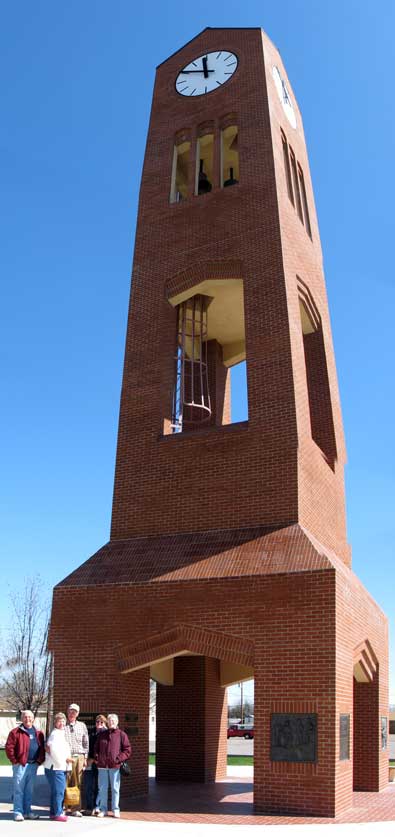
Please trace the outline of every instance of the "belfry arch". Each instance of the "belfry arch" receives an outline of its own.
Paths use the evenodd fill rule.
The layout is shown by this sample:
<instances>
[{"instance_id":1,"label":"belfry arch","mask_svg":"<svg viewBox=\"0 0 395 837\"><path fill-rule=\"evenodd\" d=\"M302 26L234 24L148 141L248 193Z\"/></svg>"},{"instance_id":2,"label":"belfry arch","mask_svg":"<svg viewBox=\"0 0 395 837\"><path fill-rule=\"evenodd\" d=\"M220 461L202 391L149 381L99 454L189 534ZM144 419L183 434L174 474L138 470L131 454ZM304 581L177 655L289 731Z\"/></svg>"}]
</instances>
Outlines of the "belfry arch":
<instances>
[{"instance_id":1,"label":"belfry arch","mask_svg":"<svg viewBox=\"0 0 395 837\"><path fill-rule=\"evenodd\" d=\"M169 279L165 284L164 292L168 305L166 321L168 331L173 341L164 362L167 391L171 396L171 405L164 399L165 411L163 429L164 435L199 429L208 426L223 426L231 423L231 400L230 371L232 367L246 359L246 342L244 300L243 267L239 261L223 259L216 262L206 262L191 265L187 270Z\"/></svg>"}]
</instances>

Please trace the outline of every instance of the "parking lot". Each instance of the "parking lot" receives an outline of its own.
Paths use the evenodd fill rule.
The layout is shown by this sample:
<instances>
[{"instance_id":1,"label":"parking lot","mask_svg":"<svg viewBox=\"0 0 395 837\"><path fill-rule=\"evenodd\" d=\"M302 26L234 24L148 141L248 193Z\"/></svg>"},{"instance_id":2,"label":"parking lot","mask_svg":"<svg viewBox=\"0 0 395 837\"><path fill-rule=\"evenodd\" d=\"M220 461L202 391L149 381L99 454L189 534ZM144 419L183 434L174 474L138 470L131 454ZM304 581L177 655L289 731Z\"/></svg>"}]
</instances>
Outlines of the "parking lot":
<instances>
[{"instance_id":1,"label":"parking lot","mask_svg":"<svg viewBox=\"0 0 395 837\"><path fill-rule=\"evenodd\" d=\"M246 740L242 738L233 737L228 739L228 755L249 756L253 756L254 750L254 740Z\"/></svg>"}]
</instances>

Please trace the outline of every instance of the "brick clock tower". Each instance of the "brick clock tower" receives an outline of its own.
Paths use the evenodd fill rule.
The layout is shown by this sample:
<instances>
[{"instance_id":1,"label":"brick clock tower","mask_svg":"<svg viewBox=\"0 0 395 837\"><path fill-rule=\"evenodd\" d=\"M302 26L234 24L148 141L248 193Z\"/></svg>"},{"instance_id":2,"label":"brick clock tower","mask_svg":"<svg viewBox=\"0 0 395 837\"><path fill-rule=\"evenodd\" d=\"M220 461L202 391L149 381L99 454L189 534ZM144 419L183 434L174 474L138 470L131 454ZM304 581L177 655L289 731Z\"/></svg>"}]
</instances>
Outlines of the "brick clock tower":
<instances>
[{"instance_id":1,"label":"brick clock tower","mask_svg":"<svg viewBox=\"0 0 395 837\"><path fill-rule=\"evenodd\" d=\"M253 677L255 681L254 802L256 811L333 816L352 805L352 790L381 791L388 781L388 671L386 618L353 573L345 526L344 479L345 448L318 228L301 115L279 53L261 29L206 29L158 67L141 185L120 413L111 535L109 542L55 588L50 641L54 664L54 705L57 709L76 699L88 713L116 710L133 743L133 778L122 783L127 797L148 792L148 722L150 677L157 681L156 781L210 782L226 777L227 725L226 686ZM231 423L230 368L243 360L247 366L248 420Z\"/></svg>"}]
</instances>

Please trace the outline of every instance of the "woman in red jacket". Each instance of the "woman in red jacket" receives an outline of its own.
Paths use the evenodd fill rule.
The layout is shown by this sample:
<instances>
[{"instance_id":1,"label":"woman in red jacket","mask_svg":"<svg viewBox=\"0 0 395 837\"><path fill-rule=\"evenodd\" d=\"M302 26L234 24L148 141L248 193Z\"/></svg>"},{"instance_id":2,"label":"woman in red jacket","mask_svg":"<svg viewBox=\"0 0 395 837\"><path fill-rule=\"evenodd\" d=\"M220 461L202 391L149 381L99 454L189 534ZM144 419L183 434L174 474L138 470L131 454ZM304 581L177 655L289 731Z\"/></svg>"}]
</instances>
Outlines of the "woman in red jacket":
<instances>
[{"instance_id":1,"label":"woman in red jacket","mask_svg":"<svg viewBox=\"0 0 395 837\"><path fill-rule=\"evenodd\" d=\"M108 729L104 730L97 738L94 749L94 756L98 769L98 804L99 810L98 817L104 817L107 813L108 788L109 784L111 788L111 800L113 817L120 818L119 802L120 788L120 765L129 759L131 752L131 747L128 737L125 732L118 728L118 716L110 713L107 717Z\"/></svg>"}]
</instances>

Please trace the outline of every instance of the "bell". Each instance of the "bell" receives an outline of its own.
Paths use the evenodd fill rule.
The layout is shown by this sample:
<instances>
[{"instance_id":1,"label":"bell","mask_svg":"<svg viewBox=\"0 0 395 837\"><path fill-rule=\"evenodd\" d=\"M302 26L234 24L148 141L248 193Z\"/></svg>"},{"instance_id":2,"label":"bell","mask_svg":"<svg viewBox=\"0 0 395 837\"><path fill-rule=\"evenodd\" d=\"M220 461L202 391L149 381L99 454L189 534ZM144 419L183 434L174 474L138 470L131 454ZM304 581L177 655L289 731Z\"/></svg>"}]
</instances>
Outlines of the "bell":
<instances>
[{"instance_id":1,"label":"bell","mask_svg":"<svg viewBox=\"0 0 395 837\"><path fill-rule=\"evenodd\" d=\"M211 416L211 404L208 375L207 341L208 331L207 322L208 318L207 311L212 299L205 295L197 294L179 304L177 308L177 339L175 357L175 384L173 394L172 427L174 433L179 433L185 429L197 427L202 423L209 421Z\"/></svg>"},{"instance_id":2,"label":"bell","mask_svg":"<svg viewBox=\"0 0 395 837\"><path fill-rule=\"evenodd\" d=\"M212 185L208 179L207 174L203 170L203 159L200 160L200 165L198 183L198 194L204 194L210 192L212 188Z\"/></svg>"},{"instance_id":3,"label":"bell","mask_svg":"<svg viewBox=\"0 0 395 837\"><path fill-rule=\"evenodd\" d=\"M239 182L238 180L234 178L234 171L233 167L230 167L229 171L230 175L228 179L224 182L224 187L226 187L234 185L238 183Z\"/></svg>"}]
</instances>

